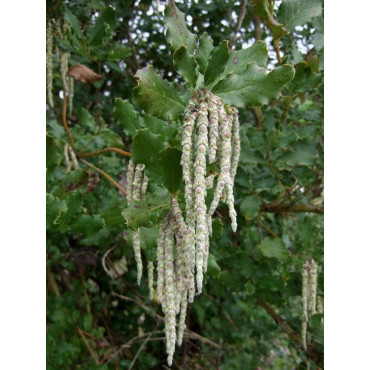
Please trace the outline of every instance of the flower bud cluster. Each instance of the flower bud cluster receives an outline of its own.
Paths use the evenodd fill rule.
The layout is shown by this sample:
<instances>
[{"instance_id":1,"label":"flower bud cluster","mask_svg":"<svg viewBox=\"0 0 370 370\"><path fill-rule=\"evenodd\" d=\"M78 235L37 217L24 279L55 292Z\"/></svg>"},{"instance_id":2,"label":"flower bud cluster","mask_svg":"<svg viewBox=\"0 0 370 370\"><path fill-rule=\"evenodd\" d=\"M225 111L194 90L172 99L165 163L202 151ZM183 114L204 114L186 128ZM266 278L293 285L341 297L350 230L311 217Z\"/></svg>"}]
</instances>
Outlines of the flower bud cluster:
<instances>
[{"instance_id":1,"label":"flower bud cluster","mask_svg":"<svg viewBox=\"0 0 370 370\"><path fill-rule=\"evenodd\" d=\"M135 165L130 158L126 175L127 183L127 201L129 205L133 201L144 199L148 184L148 179L143 173L145 166L144 164L139 164ZM133 245L134 253L138 271L137 278L138 286L141 282L142 273L143 269L141 253L140 242L140 236L139 231L133 233Z\"/></svg>"},{"instance_id":2,"label":"flower bud cluster","mask_svg":"<svg viewBox=\"0 0 370 370\"><path fill-rule=\"evenodd\" d=\"M303 266L302 273L302 301L303 305L302 322L302 327L301 332L303 348L307 351L307 324L311 316L317 312L316 309L317 282L317 270L318 266L312 257L309 257Z\"/></svg>"}]
</instances>

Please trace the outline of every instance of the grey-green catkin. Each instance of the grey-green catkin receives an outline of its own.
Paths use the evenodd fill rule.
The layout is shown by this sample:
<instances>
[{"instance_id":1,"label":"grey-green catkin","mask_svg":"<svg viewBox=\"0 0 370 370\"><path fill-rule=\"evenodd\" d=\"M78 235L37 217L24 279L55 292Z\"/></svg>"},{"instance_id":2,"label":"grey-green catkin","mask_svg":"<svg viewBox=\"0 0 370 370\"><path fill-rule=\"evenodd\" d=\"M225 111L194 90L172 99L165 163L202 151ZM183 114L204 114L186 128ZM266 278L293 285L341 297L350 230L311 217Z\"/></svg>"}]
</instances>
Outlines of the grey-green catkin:
<instances>
[{"instance_id":1,"label":"grey-green catkin","mask_svg":"<svg viewBox=\"0 0 370 370\"><path fill-rule=\"evenodd\" d=\"M308 311L308 306L309 284L309 265L307 262L303 265L302 274L302 303L303 307L302 318L302 327L301 331L302 345L305 351L307 350L307 333Z\"/></svg>"},{"instance_id":2,"label":"grey-green catkin","mask_svg":"<svg viewBox=\"0 0 370 370\"><path fill-rule=\"evenodd\" d=\"M67 77L68 89L68 106L69 114L71 115L73 110L73 106L74 88L74 78L72 77Z\"/></svg>"},{"instance_id":3,"label":"grey-green catkin","mask_svg":"<svg viewBox=\"0 0 370 370\"><path fill-rule=\"evenodd\" d=\"M154 282L154 265L152 261L148 261L148 266L147 264L148 270L148 279L149 295L149 299L152 300L153 300L154 294L154 286L153 288Z\"/></svg>"},{"instance_id":4,"label":"grey-green catkin","mask_svg":"<svg viewBox=\"0 0 370 370\"><path fill-rule=\"evenodd\" d=\"M47 52L46 63L47 61L47 81L48 101L49 105L52 109L54 107L53 92L53 38L51 21L49 20L48 19L47 26L47 30L46 34L47 38L46 44Z\"/></svg>"}]
</instances>

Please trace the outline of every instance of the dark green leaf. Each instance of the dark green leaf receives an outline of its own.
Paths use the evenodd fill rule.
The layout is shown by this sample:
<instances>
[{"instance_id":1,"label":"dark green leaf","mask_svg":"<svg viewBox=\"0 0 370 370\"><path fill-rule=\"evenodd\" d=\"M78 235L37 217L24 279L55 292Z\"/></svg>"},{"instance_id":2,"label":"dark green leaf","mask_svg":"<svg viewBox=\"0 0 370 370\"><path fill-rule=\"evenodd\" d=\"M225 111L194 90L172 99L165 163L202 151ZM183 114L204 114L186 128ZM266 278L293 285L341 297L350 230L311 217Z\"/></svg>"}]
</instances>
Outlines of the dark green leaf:
<instances>
[{"instance_id":1,"label":"dark green leaf","mask_svg":"<svg viewBox=\"0 0 370 370\"><path fill-rule=\"evenodd\" d=\"M162 119L168 120L169 119L173 119L184 112L185 108L185 103L179 95L175 86L154 73L153 66L149 66L137 71L135 76L138 80L138 86L133 89L133 101L148 113Z\"/></svg>"},{"instance_id":2,"label":"dark green leaf","mask_svg":"<svg viewBox=\"0 0 370 370\"><path fill-rule=\"evenodd\" d=\"M132 159L135 164L141 163L146 165L146 170L149 170L152 178L161 181L162 177L162 173L161 164L159 158L159 153L164 147L163 138L159 135L154 134L147 129L140 129L134 137L132 144Z\"/></svg>"},{"instance_id":3,"label":"dark green leaf","mask_svg":"<svg viewBox=\"0 0 370 370\"><path fill-rule=\"evenodd\" d=\"M46 163L47 171L52 172L55 166L59 165L61 162L63 158L63 147L60 141L55 138L51 136L47 135L46 138Z\"/></svg>"},{"instance_id":4,"label":"dark green leaf","mask_svg":"<svg viewBox=\"0 0 370 370\"><path fill-rule=\"evenodd\" d=\"M140 245L143 250L145 255L148 260L154 262L156 259L157 240L158 234L158 230L150 228L142 227L141 226L139 230L140 236Z\"/></svg>"},{"instance_id":5,"label":"dark green leaf","mask_svg":"<svg viewBox=\"0 0 370 370\"><path fill-rule=\"evenodd\" d=\"M210 53L213 48L213 41L208 35L205 31L199 39L199 48L198 52L195 57L199 65L199 72L203 74L205 73L207 67L208 61L208 57Z\"/></svg>"},{"instance_id":6,"label":"dark green leaf","mask_svg":"<svg viewBox=\"0 0 370 370\"><path fill-rule=\"evenodd\" d=\"M197 64L194 56L190 55L187 51L186 47L182 45L175 51L173 55L173 59L174 67L177 73L183 77L186 83L188 83L190 87L195 87L197 79L197 75L196 70Z\"/></svg>"},{"instance_id":7,"label":"dark green leaf","mask_svg":"<svg viewBox=\"0 0 370 370\"><path fill-rule=\"evenodd\" d=\"M260 106L269 103L272 99L276 99L280 95L280 91L283 86L294 77L294 68L289 65L285 65L278 67L268 74L265 74L265 70L257 65L256 63L252 63L247 66L246 70L242 75L232 74L227 76L216 85L212 90L216 94L222 99L224 103L239 107L248 106Z\"/></svg>"},{"instance_id":8,"label":"dark green leaf","mask_svg":"<svg viewBox=\"0 0 370 370\"><path fill-rule=\"evenodd\" d=\"M62 217L67 211L68 210L66 202L55 197L51 194L47 194L46 197L46 226L47 230L52 229L56 227L56 225L60 224L60 221Z\"/></svg>"},{"instance_id":9,"label":"dark green leaf","mask_svg":"<svg viewBox=\"0 0 370 370\"><path fill-rule=\"evenodd\" d=\"M68 211L67 212L63 218L63 223L68 224L82 211L83 205L83 197L81 191L77 191L72 193L65 198L66 203L68 207Z\"/></svg>"},{"instance_id":10,"label":"dark green leaf","mask_svg":"<svg viewBox=\"0 0 370 370\"><path fill-rule=\"evenodd\" d=\"M103 40L111 37L115 28L117 23L116 12L113 8L107 7L98 17L94 25L89 29L88 34L88 40L90 45L97 45L101 44Z\"/></svg>"},{"instance_id":11,"label":"dark green leaf","mask_svg":"<svg viewBox=\"0 0 370 370\"><path fill-rule=\"evenodd\" d=\"M190 54L193 54L196 47L196 35L192 34L188 29L186 24L185 19L184 13L180 12L179 10L173 2L169 2L165 9L165 13L164 22L167 28L166 36L167 40L170 44L172 49L174 50L178 49L181 45L185 46Z\"/></svg>"},{"instance_id":12,"label":"dark green leaf","mask_svg":"<svg viewBox=\"0 0 370 370\"><path fill-rule=\"evenodd\" d=\"M171 204L170 198L162 200L153 197L149 200L142 200L133 202L124 210L122 212L123 217L126 219L126 223L129 228L135 231L140 227L146 227L150 228L159 223L163 217L163 213L169 209Z\"/></svg>"},{"instance_id":13,"label":"dark green leaf","mask_svg":"<svg viewBox=\"0 0 370 370\"><path fill-rule=\"evenodd\" d=\"M242 215L248 220L250 220L257 216L259 212L260 206L260 202L258 198L254 196L248 196L243 199L243 200L240 206L240 210Z\"/></svg>"},{"instance_id":14,"label":"dark green leaf","mask_svg":"<svg viewBox=\"0 0 370 370\"><path fill-rule=\"evenodd\" d=\"M210 253L208 258L208 262L207 275L213 278L219 278L221 273L221 271L220 267L217 262L215 256Z\"/></svg>"},{"instance_id":15,"label":"dark green leaf","mask_svg":"<svg viewBox=\"0 0 370 370\"><path fill-rule=\"evenodd\" d=\"M181 186L182 182L182 168L180 164L182 152L175 148L167 148L160 152L160 158L162 170L163 183L172 194L176 193Z\"/></svg>"},{"instance_id":16,"label":"dark green leaf","mask_svg":"<svg viewBox=\"0 0 370 370\"><path fill-rule=\"evenodd\" d=\"M208 61L208 65L204 75L204 85L210 88L219 75L224 71L227 63L229 59L230 54L228 46L228 41L225 40L217 47L213 49L210 53Z\"/></svg>"},{"instance_id":17,"label":"dark green leaf","mask_svg":"<svg viewBox=\"0 0 370 370\"><path fill-rule=\"evenodd\" d=\"M288 257L289 253L285 246L283 241L280 239L273 239L269 237L265 237L262 241L261 243L258 247L262 253L265 257L270 258L284 259Z\"/></svg>"},{"instance_id":18,"label":"dark green leaf","mask_svg":"<svg viewBox=\"0 0 370 370\"><path fill-rule=\"evenodd\" d=\"M89 236L95 234L101 229L104 227L105 223L104 224L104 220L101 216L97 215L94 215L82 214L76 218L71 224L71 228L73 232L82 234L85 236Z\"/></svg>"},{"instance_id":19,"label":"dark green leaf","mask_svg":"<svg viewBox=\"0 0 370 370\"><path fill-rule=\"evenodd\" d=\"M95 120L91 113L86 109L84 108L79 108L77 115L78 121L82 127L88 129L88 131L93 132L91 133L96 133L98 128Z\"/></svg>"},{"instance_id":20,"label":"dark green leaf","mask_svg":"<svg viewBox=\"0 0 370 370\"><path fill-rule=\"evenodd\" d=\"M118 228L123 229L125 222L125 221L122 215L123 207L117 206L116 205L108 208L102 212L102 216L104 219L106 227L111 228L117 227Z\"/></svg>"},{"instance_id":21,"label":"dark green leaf","mask_svg":"<svg viewBox=\"0 0 370 370\"><path fill-rule=\"evenodd\" d=\"M128 100L123 100L120 98L116 98L114 104L114 108L113 113L119 127L123 130L125 134L132 137L136 134L137 130L143 126L142 119L139 114L134 108Z\"/></svg>"},{"instance_id":22,"label":"dark green leaf","mask_svg":"<svg viewBox=\"0 0 370 370\"><path fill-rule=\"evenodd\" d=\"M279 23L274 19L273 14L270 13L269 4L268 5L268 0L253 0L254 5L256 14L261 18L270 30L273 35L274 39L279 39L283 37L289 33L289 32L285 27L284 29L285 23L284 25Z\"/></svg>"},{"instance_id":23,"label":"dark green leaf","mask_svg":"<svg viewBox=\"0 0 370 370\"><path fill-rule=\"evenodd\" d=\"M64 2L63 7L63 16L65 20L69 23L72 28L74 33L77 37L81 39L84 37L81 31L81 27L77 18L68 7Z\"/></svg>"}]
</instances>

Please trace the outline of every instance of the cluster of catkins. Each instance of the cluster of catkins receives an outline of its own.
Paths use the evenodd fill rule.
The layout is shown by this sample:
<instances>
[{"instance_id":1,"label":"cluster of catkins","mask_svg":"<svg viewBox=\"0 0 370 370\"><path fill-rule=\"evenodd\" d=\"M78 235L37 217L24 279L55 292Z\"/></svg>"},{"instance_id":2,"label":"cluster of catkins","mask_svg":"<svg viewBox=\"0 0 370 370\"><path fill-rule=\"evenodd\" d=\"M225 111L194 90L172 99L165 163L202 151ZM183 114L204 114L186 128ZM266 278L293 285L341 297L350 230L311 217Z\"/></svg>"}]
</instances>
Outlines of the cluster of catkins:
<instances>
[{"instance_id":1,"label":"cluster of catkins","mask_svg":"<svg viewBox=\"0 0 370 370\"><path fill-rule=\"evenodd\" d=\"M127 175L127 196L126 198L129 205L133 201L141 200L145 198L146 191L148 186L148 177L144 173L145 164L139 164L135 165L130 158L128 166ZM137 282L139 286L141 282L142 273L143 269L141 253L140 246L140 236L139 231L133 233L133 246L137 268ZM149 265L149 272L151 268Z\"/></svg>"},{"instance_id":2,"label":"cluster of catkins","mask_svg":"<svg viewBox=\"0 0 370 370\"><path fill-rule=\"evenodd\" d=\"M195 285L198 294L202 293L203 276L207 269L209 250L209 238L212 234L212 216L221 200L228 205L231 221L232 231L236 232L237 224L234 206L233 185L240 154L239 122L237 109L225 107L220 98L206 90L199 90L189 102L184 114L182 145L183 150L181 161L185 186L185 218L182 213L177 198L173 197L171 210L160 226L157 245L157 266L158 276L157 285L158 297L161 303L165 316L165 322L168 362L171 367L176 342L181 346L184 332L187 304L193 302L195 293ZM206 201L207 189L213 188L215 178L216 183L212 202L207 210ZM207 177L207 164L217 164L218 171L213 171ZM179 320L176 326L176 317L179 313Z\"/></svg>"},{"instance_id":3,"label":"cluster of catkins","mask_svg":"<svg viewBox=\"0 0 370 370\"><path fill-rule=\"evenodd\" d=\"M47 53L46 61L47 71L47 82L48 98L48 102L51 108L54 106L53 95L53 38L54 36L60 39L64 39L67 37L65 35L69 26L67 22L57 19L55 22L55 32L53 36L52 22L48 19L47 25L47 29L46 33L47 39L46 43ZM60 64L60 76L63 84L63 88L67 95L68 99L69 113L71 114L73 106L74 82L73 78L67 76L68 70L69 52L64 51L60 51L56 45L55 47L55 52L56 58Z\"/></svg>"},{"instance_id":4,"label":"cluster of catkins","mask_svg":"<svg viewBox=\"0 0 370 370\"><path fill-rule=\"evenodd\" d=\"M302 273L302 299L303 303L302 326L301 334L302 336L302 344L305 351L307 350L307 324L311 316L317 312L316 306L317 284L317 271L318 267L315 261L311 256L306 261L303 266Z\"/></svg>"}]
</instances>

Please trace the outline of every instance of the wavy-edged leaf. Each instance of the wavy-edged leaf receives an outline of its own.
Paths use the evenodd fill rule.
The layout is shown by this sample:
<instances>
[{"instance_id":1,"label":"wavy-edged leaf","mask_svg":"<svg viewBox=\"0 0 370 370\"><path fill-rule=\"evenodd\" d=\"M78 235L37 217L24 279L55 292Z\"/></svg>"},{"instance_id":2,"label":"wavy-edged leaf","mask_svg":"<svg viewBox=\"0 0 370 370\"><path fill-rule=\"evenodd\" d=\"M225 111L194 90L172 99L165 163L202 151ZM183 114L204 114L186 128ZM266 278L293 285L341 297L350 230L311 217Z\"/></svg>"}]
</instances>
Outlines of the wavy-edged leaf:
<instances>
[{"instance_id":1,"label":"wavy-edged leaf","mask_svg":"<svg viewBox=\"0 0 370 370\"><path fill-rule=\"evenodd\" d=\"M208 33L204 32L199 39L199 46L198 51L195 56L197 63L198 61L199 68L199 72L203 74L205 73L207 67L208 61L208 57L210 53L213 48L213 42L212 38L208 37Z\"/></svg>"},{"instance_id":2,"label":"wavy-edged leaf","mask_svg":"<svg viewBox=\"0 0 370 370\"><path fill-rule=\"evenodd\" d=\"M262 253L265 257L270 258L284 259L288 257L289 253L285 246L284 242L280 239L273 239L269 237L265 237L262 241L260 245L258 247Z\"/></svg>"},{"instance_id":3,"label":"wavy-edged leaf","mask_svg":"<svg viewBox=\"0 0 370 370\"><path fill-rule=\"evenodd\" d=\"M114 106L113 113L119 127L123 130L125 134L132 137L136 134L137 130L143 127L143 120L139 114L128 100L123 100L120 98L116 98L114 102Z\"/></svg>"},{"instance_id":4,"label":"wavy-edged leaf","mask_svg":"<svg viewBox=\"0 0 370 370\"><path fill-rule=\"evenodd\" d=\"M216 80L218 76L222 74L229 59L230 54L228 46L228 41L224 40L226 41L221 42L220 45L215 48L210 52L207 69L206 69L204 77L204 85L208 87L212 86L212 83Z\"/></svg>"},{"instance_id":5,"label":"wavy-edged leaf","mask_svg":"<svg viewBox=\"0 0 370 370\"><path fill-rule=\"evenodd\" d=\"M182 45L173 53L173 59L174 67L177 73L182 76L185 81L189 86L194 88L196 84L197 78L197 72L196 70L197 64L194 56L189 54L186 47Z\"/></svg>"},{"instance_id":6,"label":"wavy-edged leaf","mask_svg":"<svg viewBox=\"0 0 370 370\"><path fill-rule=\"evenodd\" d=\"M109 38L113 35L113 32L117 24L117 19L116 12L112 7L107 7L98 17L94 25L89 28L88 35L88 40L90 45L97 45L101 44L104 39Z\"/></svg>"},{"instance_id":7,"label":"wavy-edged leaf","mask_svg":"<svg viewBox=\"0 0 370 370\"><path fill-rule=\"evenodd\" d=\"M293 30L297 26L306 24L309 20L322 14L322 0L284 0L279 7L277 15L278 20L283 23L286 28Z\"/></svg>"},{"instance_id":8,"label":"wavy-edged leaf","mask_svg":"<svg viewBox=\"0 0 370 370\"><path fill-rule=\"evenodd\" d=\"M260 207L260 202L257 197L253 196L248 196L243 199L243 200L240 206L240 210L242 215L248 220L250 220L254 218L258 215Z\"/></svg>"},{"instance_id":9,"label":"wavy-edged leaf","mask_svg":"<svg viewBox=\"0 0 370 370\"><path fill-rule=\"evenodd\" d=\"M72 28L74 33L77 37L81 39L84 37L81 31L81 27L79 22L77 18L68 7L64 2L63 7L63 16L65 20L69 23Z\"/></svg>"},{"instance_id":10,"label":"wavy-edged leaf","mask_svg":"<svg viewBox=\"0 0 370 370\"><path fill-rule=\"evenodd\" d=\"M160 152L160 158L162 169L162 173L163 183L173 195L181 186L182 182L182 168L180 164L182 152L178 149L169 147L164 150Z\"/></svg>"},{"instance_id":11,"label":"wavy-edged leaf","mask_svg":"<svg viewBox=\"0 0 370 370\"><path fill-rule=\"evenodd\" d=\"M269 103L272 99L276 99L280 94L281 88L294 77L294 68L289 65L285 65L278 67L268 74L265 74L265 69L257 66L257 63L252 63L247 66L246 71L242 74L231 74L227 76L216 85L211 91L216 94L222 99L224 103L239 107L248 106L260 106Z\"/></svg>"},{"instance_id":12,"label":"wavy-edged leaf","mask_svg":"<svg viewBox=\"0 0 370 370\"><path fill-rule=\"evenodd\" d=\"M102 229L105 225L104 219L99 215L95 215L81 214L72 222L71 226L71 230L76 233L80 233L86 236L92 235L97 233L100 229Z\"/></svg>"},{"instance_id":13,"label":"wavy-edged leaf","mask_svg":"<svg viewBox=\"0 0 370 370\"><path fill-rule=\"evenodd\" d=\"M185 20L185 14L179 11L174 2L169 2L165 9L164 15L164 22L167 28L166 35L167 40L170 44L172 49L174 50L178 49L181 45L185 46L190 54L193 54L196 47L196 35L192 34L188 29Z\"/></svg>"},{"instance_id":14,"label":"wavy-edged leaf","mask_svg":"<svg viewBox=\"0 0 370 370\"><path fill-rule=\"evenodd\" d=\"M154 134L148 129L140 129L134 137L132 143L132 159L135 164L141 163L146 165L145 170L148 170L152 179L157 181L161 181L162 175L162 170L159 158L160 157L159 152L164 149L164 145L162 137L159 135Z\"/></svg>"},{"instance_id":15,"label":"wavy-edged leaf","mask_svg":"<svg viewBox=\"0 0 370 370\"><path fill-rule=\"evenodd\" d=\"M289 33L289 30L284 27L285 25L278 23L274 18L270 11L268 1L266 0L253 0L254 5L256 14L258 15L270 30L275 40L279 39L283 37Z\"/></svg>"},{"instance_id":16,"label":"wavy-edged leaf","mask_svg":"<svg viewBox=\"0 0 370 370\"><path fill-rule=\"evenodd\" d=\"M170 83L154 73L153 66L148 66L136 72L135 76L138 80L138 86L133 89L133 101L137 104L146 112L159 118L167 120L176 118L180 114L184 112L186 104L181 98L177 90L175 85Z\"/></svg>"},{"instance_id":17,"label":"wavy-edged leaf","mask_svg":"<svg viewBox=\"0 0 370 370\"><path fill-rule=\"evenodd\" d=\"M56 225L60 224L59 220L60 220L62 216L66 213L68 209L67 205L65 201L53 196L52 194L47 194L46 197L46 226L47 230L52 229L56 227Z\"/></svg>"},{"instance_id":18,"label":"wavy-edged leaf","mask_svg":"<svg viewBox=\"0 0 370 370\"><path fill-rule=\"evenodd\" d=\"M145 200L135 201L131 202L129 206L124 210L122 212L123 217L126 219L126 225L131 229L135 231L140 227L146 227L150 228L158 224L165 214L170 208L171 202L170 198L164 199L160 199L152 197L150 200Z\"/></svg>"}]
</instances>

